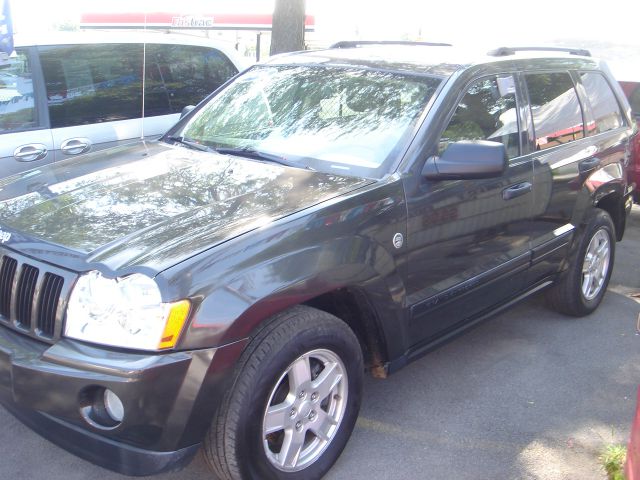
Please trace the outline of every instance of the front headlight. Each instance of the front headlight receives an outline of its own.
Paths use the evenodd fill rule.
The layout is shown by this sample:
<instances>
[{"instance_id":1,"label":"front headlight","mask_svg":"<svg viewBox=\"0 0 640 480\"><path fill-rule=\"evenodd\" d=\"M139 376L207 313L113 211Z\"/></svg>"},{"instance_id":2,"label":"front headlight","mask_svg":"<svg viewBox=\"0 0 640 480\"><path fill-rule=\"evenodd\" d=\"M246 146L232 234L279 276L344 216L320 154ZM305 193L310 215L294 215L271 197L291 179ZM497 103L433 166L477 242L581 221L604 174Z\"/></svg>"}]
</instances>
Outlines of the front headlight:
<instances>
[{"instance_id":1,"label":"front headlight","mask_svg":"<svg viewBox=\"0 0 640 480\"><path fill-rule=\"evenodd\" d=\"M163 303L159 289L154 280L142 274L133 274L122 278L108 279L99 272L92 271L79 278L73 290L68 304L64 334L68 337L99 344L138 349L155 350L170 348L175 346L191 306L186 299L175 303Z\"/></svg>"}]
</instances>

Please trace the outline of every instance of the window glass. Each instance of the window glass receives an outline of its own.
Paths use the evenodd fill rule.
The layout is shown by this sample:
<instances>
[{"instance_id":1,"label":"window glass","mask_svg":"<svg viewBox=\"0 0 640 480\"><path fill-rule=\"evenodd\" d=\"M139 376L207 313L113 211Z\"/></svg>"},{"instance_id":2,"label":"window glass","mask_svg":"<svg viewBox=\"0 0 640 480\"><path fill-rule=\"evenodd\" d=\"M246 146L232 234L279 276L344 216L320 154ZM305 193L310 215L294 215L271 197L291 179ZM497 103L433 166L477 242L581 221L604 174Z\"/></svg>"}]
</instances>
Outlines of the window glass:
<instances>
[{"instance_id":1,"label":"window glass","mask_svg":"<svg viewBox=\"0 0 640 480\"><path fill-rule=\"evenodd\" d=\"M147 54L145 91L145 115L150 116L174 113L180 113L186 105L195 105L237 73L237 69L223 53L213 48L197 46L181 45L169 45L149 44L146 50Z\"/></svg>"},{"instance_id":2,"label":"window glass","mask_svg":"<svg viewBox=\"0 0 640 480\"><path fill-rule=\"evenodd\" d=\"M171 133L214 148L223 147L248 148L280 156L318 170L365 176L379 176L385 172L385 162L397 159L398 150L404 145L418 118L441 82L439 78L414 76L397 73L364 69L316 66L298 66L284 67L258 66L242 75L200 109L181 130Z\"/></svg>"},{"instance_id":3,"label":"window glass","mask_svg":"<svg viewBox=\"0 0 640 480\"><path fill-rule=\"evenodd\" d=\"M565 72L558 73L530 74L525 75L528 90L536 138L536 150L542 150L584 137L582 111L573 82L569 74Z\"/></svg>"},{"instance_id":4,"label":"window glass","mask_svg":"<svg viewBox=\"0 0 640 480\"><path fill-rule=\"evenodd\" d=\"M581 74L581 81L586 91L593 115L595 121L595 125L588 125L588 133L600 133L615 129L623 125L623 117L618 103L610 86L602 74L593 72L589 72Z\"/></svg>"},{"instance_id":5,"label":"window glass","mask_svg":"<svg viewBox=\"0 0 640 480\"><path fill-rule=\"evenodd\" d=\"M142 45L110 44L101 45L79 45L44 47L40 49L41 62L45 78L51 125L54 128L137 118L141 117L142 101Z\"/></svg>"},{"instance_id":6,"label":"window glass","mask_svg":"<svg viewBox=\"0 0 640 480\"><path fill-rule=\"evenodd\" d=\"M517 110L514 79L511 75L483 79L475 83L470 87L457 108L449 124L443 133L440 142L440 152L444 151L449 143L464 140L486 140L504 143L509 159L519 155L519 143Z\"/></svg>"},{"instance_id":7,"label":"window glass","mask_svg":"<svg viewBox=\"0 0 640 480\"><path fill-rule=\"evenodd\" d=\"M0 133L25 130L36 126L36 116L31 69L26 53L18 50L16 57L11 57L7 60L0 62Z\"/></svg>"}]
</instances>

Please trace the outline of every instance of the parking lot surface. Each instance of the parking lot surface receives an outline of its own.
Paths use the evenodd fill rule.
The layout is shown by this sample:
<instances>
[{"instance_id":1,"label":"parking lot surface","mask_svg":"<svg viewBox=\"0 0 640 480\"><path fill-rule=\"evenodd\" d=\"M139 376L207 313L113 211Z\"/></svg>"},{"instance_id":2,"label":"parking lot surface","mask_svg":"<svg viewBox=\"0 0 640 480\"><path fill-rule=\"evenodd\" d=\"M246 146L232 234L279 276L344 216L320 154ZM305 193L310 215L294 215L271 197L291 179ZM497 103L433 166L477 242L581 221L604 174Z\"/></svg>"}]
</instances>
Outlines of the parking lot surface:
<instances>
[{"instance_id":1,"label":"parking lot surface","mask_svg":"<svg viewBox=\"0 0 640 480\"><path fill-rule=\"evenodd\" d=\"M609 290L599 310L589 317L578 319L564 317L546 309L542 297L538 295L494 318L385 380L367 379L360 419L346 450L326 478L331 480L348 479L465 479L588 480L605 478L597 457L605 444L626 442L635 407L635 394L640 378L640 304L633 294L640 292L640 209L635 205L624 241L617 244L615 268ZM89 464L37 436L0 407L0 442L5 450L0 465L0 479L111 480L128 478ZM203 480L211 477L200 454L184 471L156 476L157 480Z\"/></svg>"}]
</instances>

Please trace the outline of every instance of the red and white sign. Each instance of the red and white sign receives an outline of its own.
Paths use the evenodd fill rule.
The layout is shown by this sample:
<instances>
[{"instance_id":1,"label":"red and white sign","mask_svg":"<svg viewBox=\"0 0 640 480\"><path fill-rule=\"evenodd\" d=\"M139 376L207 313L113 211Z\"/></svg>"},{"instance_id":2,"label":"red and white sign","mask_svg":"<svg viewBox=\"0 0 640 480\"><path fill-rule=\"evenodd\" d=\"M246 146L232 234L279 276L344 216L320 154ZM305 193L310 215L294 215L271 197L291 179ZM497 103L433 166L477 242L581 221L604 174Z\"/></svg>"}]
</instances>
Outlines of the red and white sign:
<instances>
[{"instance_id":1,"label":"red and white sign","mask_svg":"<svg viewBox=\"0 0 640 480\"><path fill-rule=\"evenodd\" d=\"M135 13L82 13L81 18L80 28L144 28L185 29L247 30L272 30L272 14L241 14L219 13L187 14L171 12L137 12ZM313 31L315 27L315 18L311 15L306 15L305 22L305 31Z\"/></svg>"}]
</instances>

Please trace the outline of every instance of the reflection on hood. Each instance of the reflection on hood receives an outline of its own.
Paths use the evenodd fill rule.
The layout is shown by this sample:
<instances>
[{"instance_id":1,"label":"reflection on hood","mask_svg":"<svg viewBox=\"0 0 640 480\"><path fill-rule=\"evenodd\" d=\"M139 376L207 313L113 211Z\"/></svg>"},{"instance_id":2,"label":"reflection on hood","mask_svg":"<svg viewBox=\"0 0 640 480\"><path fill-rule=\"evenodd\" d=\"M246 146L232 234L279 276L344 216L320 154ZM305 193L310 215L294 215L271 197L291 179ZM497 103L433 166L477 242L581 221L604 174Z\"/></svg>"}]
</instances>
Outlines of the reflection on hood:
<instances>
[{"instance_id":1,"label":"reflection on hood","mask_svg":"<svg viewBox=\"0 0 640 480\"><path fill-rule=\"evenodd\" d=\"M91 160L73 176L63 167L54 175L45 169L41 175L31 175L4 186L0 192L0 224L21 233L88 254L96 259L114 254L137 257L151 254L154 249L175 251L175 255L187 254L215 244L289 214L355 188L367 180L326 174L160 144L155 144L148 154L142 154L140 147L131 147L121 153L131 160L114 166L95 168ZM10 191L15 195L6 198Z\"/></svg>"}]
</instances>

